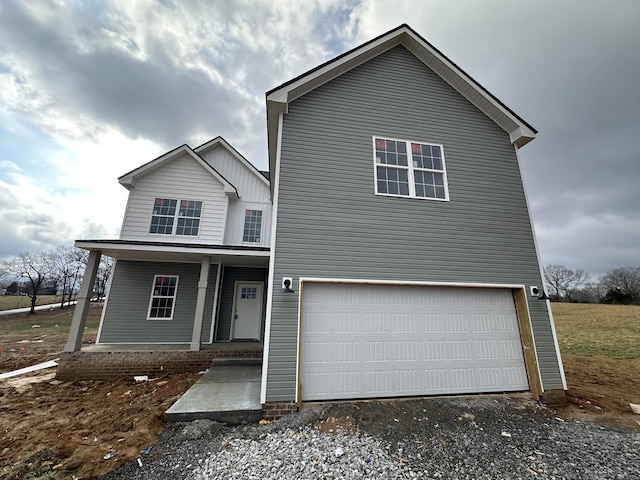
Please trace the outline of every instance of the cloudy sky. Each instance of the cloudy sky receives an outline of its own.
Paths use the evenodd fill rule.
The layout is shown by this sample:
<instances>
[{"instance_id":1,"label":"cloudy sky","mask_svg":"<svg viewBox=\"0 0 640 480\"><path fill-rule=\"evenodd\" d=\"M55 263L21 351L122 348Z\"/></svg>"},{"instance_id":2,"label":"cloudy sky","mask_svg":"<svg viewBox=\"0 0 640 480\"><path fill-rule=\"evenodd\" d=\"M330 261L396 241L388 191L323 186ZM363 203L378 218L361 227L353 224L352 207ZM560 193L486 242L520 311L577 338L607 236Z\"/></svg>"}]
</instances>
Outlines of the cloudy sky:
<instances>
[{"instance_id":1,"label":"cloudy sky","mask_svg":"<svg viewBox=\"0 0 640 480\"><path fill-rule=\"evenodd\" d=\"M259 168L267 169L265 92L291 78L402 23L407 23L541 132L536 140L519 151L543 262L584 269L596 276L616 266L640 266L640 27L640 3L636 0L515 1L511 0L299 0L295 1L149 0L0 0L0 259L28 251L48 249L81 238L117 238L128 192L116 182L118 176L184 142L195 146L220 134Z\"/></svg>"}]
</instances>

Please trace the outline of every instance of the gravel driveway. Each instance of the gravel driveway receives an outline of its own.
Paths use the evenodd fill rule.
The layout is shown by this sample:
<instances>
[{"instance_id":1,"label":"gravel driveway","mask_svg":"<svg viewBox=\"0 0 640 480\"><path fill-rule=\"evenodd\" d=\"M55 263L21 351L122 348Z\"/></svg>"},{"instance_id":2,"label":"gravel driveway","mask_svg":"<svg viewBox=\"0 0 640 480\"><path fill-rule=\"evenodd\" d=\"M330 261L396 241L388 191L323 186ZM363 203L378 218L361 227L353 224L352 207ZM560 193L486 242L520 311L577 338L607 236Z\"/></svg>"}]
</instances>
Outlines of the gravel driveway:
<instances>
[{"instance_id":1,"label":"gravel driveway","mask_svg":"<svg viewBox=\"0 0 640 480\"><path fill-rule=\"evenodd\" d=\"M532 400L500 398L455 398L317 405L268 425L250 425L231 427L208 421L170 424L148 455L141 455L142 466L133 461L101 479L278 479L299 480L323 478L359 478L535 479L640 479L640 435L629 431L617 431L589 423L562 420L554 417L553 413Z\"/></svg>"}]
</instances>

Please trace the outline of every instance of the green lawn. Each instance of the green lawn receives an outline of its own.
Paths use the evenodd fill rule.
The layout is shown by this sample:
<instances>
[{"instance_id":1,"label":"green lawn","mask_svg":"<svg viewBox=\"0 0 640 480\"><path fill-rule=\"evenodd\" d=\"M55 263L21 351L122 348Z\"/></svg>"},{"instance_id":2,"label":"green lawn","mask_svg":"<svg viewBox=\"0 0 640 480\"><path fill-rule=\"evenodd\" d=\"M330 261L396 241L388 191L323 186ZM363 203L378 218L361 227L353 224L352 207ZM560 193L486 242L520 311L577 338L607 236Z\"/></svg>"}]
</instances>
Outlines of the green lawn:
<instances>
[{"instance_id":1,"label":"green lawn","mask_svg":"<svg viewBox=\"0 0 640 480\"><path fill-rule=\"evenodd\" d=\"M551 303L561 352L590 356L594 355L607 357L615 359L640 359L640 306L560 303Z\"/></svg>"},{"instance_id":2,"label":"green lawn","mask_svg":"<svg viewBox=\"0 0 640 480\"><path fill-rule=\"evenodd\" d=\"M62 309L56 308L52 310L40 311L32 315L28 314L24 314L0 316L0 337L7 335L33 335L35 331L39 335L46 335L58 333L68 334L74 309L73 307ZM98 328L101 313L101 309L97 306L90 309L86 325L85 333L96 333ZM33 326L38 324L38 328Z\"/></svg>"},{"instance_id":3,"label":"green lawn","mask_svg":"<svg viewBox=\"0 0 640 480\"><path fill-rule=\"evenodd\" d=\"M31 303L31 299L25 295L19 295L13 296L9 295L0 296L0 310L7 310L26 307L30 307ZM59 304L61 300L60 296L47 295L37 296L37 305L57 303Z\"/></svg>"}]
</instances>

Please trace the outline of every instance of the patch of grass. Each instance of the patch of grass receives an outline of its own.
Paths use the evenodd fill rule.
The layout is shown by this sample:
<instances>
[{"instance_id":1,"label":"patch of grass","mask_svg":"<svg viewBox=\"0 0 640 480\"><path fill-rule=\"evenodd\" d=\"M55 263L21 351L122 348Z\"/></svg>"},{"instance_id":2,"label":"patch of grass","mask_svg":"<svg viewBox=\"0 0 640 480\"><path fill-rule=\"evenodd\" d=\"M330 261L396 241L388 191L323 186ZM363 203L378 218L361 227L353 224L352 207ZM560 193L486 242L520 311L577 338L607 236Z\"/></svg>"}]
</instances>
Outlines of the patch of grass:
<instances>
[{"instance_id":1,"label":"patch of grass","mask_svg":"<svg viewBox=\"0 0 640 480\"><path fill-rule=\"evenodd\" d=\"M0 337L7 335L31 335L35 333L39 335L59 333L67 334L69 331L74 310L74 307L62 309L56 308L51 310L39 311L32 315L28 314L20 314L0 316ZM96 333L98 328L101 314L101 306L96 305L91 308L87 317L85 333ZM38 328L33 326L38 324Z\"/></svg>"},{"instance_id":2,"label":"patch of grass","mask_svg":"<svg viewBox=\"0 0 640 480\"><path fill-rule=\"evenodd\" d=\"M616 359L640 359L640 306L587 304L551 303L561 352L590 356L601 356Z\"/></svg>"},{"instance_id":3,"label":"patch of grass","mask_svg":"<svg viewBox=\"0 0 640 480\"><path fill-rule=\"evenodd\" d=\"M0 297L0 310L6 310L29 307L31 306L31 298L25 295L4 295ZM57 304L61 303L61 297L52 295L41 295L37 297L36 305Z\"/></svg>"}]
</instances>

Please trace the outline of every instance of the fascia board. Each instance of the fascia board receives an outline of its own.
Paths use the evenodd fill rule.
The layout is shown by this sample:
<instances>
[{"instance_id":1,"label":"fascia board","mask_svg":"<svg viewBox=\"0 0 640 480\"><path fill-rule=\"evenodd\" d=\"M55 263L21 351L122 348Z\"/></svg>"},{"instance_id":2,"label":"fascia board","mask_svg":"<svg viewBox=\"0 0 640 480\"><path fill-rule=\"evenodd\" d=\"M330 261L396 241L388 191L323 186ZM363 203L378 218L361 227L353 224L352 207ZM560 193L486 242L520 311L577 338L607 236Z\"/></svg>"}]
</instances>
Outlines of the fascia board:
<instances>
[{"instance_id":1,"label":"fascia board","mask_svg":"<svg viewBox=\"0 0 640 480\"><path fill-rule=\"evenodd\" d=\"M134 251L140 251L172 253L187 253L207 255L236 256L244 256L269 257L270 251L266 251L240 250L199 247L187 247L179 245L175 246L167 245L148 245L126 244L86 241L78 240L73 243L77 247L86 250L97 250Z\"/></svg>"},{"instance_id":2,"label":"fascia board","mask_svg":"<svg viewBox=\"0 0 640 480\"><path fill-rule=\"evenodd\" d=\"M118 178L119 183L120 183L126 187L134 185L136 178L139 178L159 168L164 164L170 161L180 155L186 152L189 147L185 144L162 155L142 165Z\"/></svg>"},{"instance_id":3,"label":"fascia board","mask_svg":"<svg viewBox=\"0 0 640 480\"><path fill-rule=\"evenodd\" d=\"M306 74L266 94L268 125L270 117L278 117L272 111L277 104L285 105L314 89L371 59L396 45L403 45L444 80L477 107L510 135L510 141L519 148L535 138L537 132L465 72L409 27L404 25L372 41ZM270 168L274 167L274 148L270 134L269 145ZM488 105L497 110L503 118L498 118L487 109ZM465 92L461 85L471 89L474 95ZM505 118L510 120L505 124Z\"/></svg>"},{"instance_id":4,"label":"fascia board","mask_svg":"<svg viewBox=\"0 0 640 480\"><path fill-rule=\"evenodd\" d=\"M122 176L118 179L119 183L129 190L134 188L136 181L140 178L160 168L164 165L174 160L182 155L187 154L204 168L223 185L223 190L226 195L235 199L239 198L237 190L234 186L205 161L187 145L185 144L149 162Z\"/></svg>"}]
</instances>

